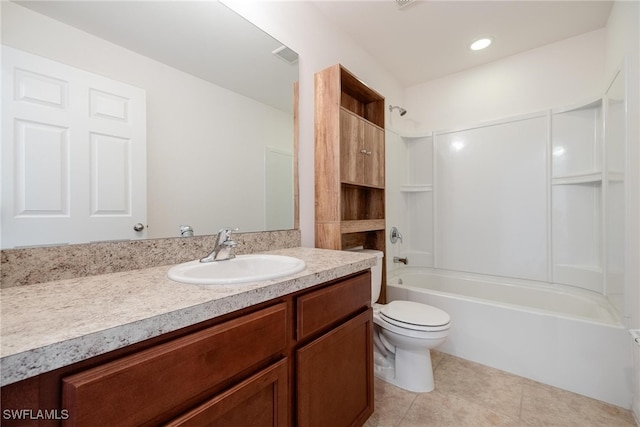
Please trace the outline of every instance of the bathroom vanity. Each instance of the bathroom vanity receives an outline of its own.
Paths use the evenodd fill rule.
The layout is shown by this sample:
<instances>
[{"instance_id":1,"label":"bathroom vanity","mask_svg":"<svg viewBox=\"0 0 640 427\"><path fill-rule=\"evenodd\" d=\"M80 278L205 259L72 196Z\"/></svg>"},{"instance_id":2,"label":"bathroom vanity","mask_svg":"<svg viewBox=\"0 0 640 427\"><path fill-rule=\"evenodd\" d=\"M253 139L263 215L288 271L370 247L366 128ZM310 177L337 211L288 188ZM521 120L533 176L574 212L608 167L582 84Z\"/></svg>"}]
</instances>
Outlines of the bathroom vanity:
<instances>
[{"instance_id":1,"label":"bathroom vanity","mask_svg":"<svg viewBox=\"0 0 640 427\"><path fill-rule=\"evenodd\" d=\"M272 252L302 258L308 265L303 272L278 280L229 286L184 285L165 278L169 266L136 271L54 282L46 284L3 290L3 312L2 341L2 425L115 425L334 426L361 426L373 411L372 316L369 268L376 262L370 255L296 247ZM145 313L136 320L125 312L116 326L107 327L108 314L124 313L121 307L105 307L103 292L126 293L119 301ZM32 314L36 321L44 319L43 311L50 310L51 343L44 345L46 324L34 323L19 333L20 315L28 316L33 304L40 304L50 297L52 305ZM31 410L30 417L44 416L27 422L7 419L6 410ZM61 332L58 322L77 322L84 317L86 322ZM144 300L154 293L159 293L146 309ZM95 325L87 328L87 316L94 317ZM96 301L83 300L82 295L94 294ZM31 339L31 349L20 350ZM101 286L110 282L112 290Z\"/></svg>"}]
</instances>

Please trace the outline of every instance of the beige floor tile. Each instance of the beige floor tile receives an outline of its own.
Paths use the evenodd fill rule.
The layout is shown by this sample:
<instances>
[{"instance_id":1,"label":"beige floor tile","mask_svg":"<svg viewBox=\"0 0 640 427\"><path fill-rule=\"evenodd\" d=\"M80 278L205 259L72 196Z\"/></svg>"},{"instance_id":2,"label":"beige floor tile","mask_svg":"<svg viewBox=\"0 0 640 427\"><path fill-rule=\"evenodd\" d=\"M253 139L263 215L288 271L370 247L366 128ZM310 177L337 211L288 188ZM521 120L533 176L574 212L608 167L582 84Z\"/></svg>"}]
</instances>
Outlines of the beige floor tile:
<instances>
[{"instance_id":1,"label":"beige floor tile","mask_svg":"<svg viewBox=\"0 0 640 427\"><path fill-rule=\"evenodd\" d=\"M439 364L443 359L445 355L435 350L430 350L431 353L432 367L435 370Z\"/></svg>"},{"instance_id":2,"label":"beige floor tile","mask_svg":"<svg viewBox=\"0 0 640 427\"><path fill-rule=\"evenodd\" d=\"M524 426L590 427L610 427L637 426L630 411L613 405L563 390L530 381L525 384L523 390L521 419Z\"/></svg>"},{"instance_id":3,"label":"beige floor tile","mask_svg":"<svg viewBox=\"0 0 640 427\"><path fill-rule=\"evenodd\" d=\"M368 427L484 427L497 426L534 427L637 427L631 411L612 405L516 376L442 353L432 352L436 389L429 393L413 393L376 379L376 411L364 426Z\"/></svg>"},{"instance_id":4,"label":"beige floor tile","mask_svg":"<svg viewBox=\"0 0 640 427\"><path fill-rule=\"evenodd\" d=\"M382 380L375 378L375 408L374 413L368 420L364 427L397 427L416 397L417 393L410 392L392 385Z\"/></svg>"},{"instance_id":5,"label":"beige floor tile","mask_svg":"<svg viewBox=\"0 0 640 427\"><path fill-rule=\"evenodd\" d=\"M434 372L436 390L444 394L449 394L496 412L506 415L514 419L518 419L520 414L521 395L524 382L523 378L492 368L447 355L444 355Z\"/></svg>"},{"instance_id":6,"label":"beige floor tile","mask_svg":"<svg viewBox=\"0 0 640 427\"><path fill-rule=\"evenodd\" d=\"M517 421L505 415L497 413L487 408L451 394L447 394L435 391L428 393L423 393L418 395L398 427L461 427L518 426Z\"/></svg>"}]
</instances>

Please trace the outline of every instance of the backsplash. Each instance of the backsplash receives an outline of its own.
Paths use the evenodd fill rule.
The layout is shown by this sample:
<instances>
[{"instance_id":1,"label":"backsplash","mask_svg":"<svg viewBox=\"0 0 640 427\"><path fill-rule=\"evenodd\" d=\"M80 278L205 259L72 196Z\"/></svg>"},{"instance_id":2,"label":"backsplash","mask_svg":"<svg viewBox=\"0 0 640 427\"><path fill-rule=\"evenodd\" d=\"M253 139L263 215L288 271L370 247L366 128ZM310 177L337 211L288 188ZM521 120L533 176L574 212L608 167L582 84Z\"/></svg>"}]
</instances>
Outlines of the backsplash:
<instances>
[{"instance_id":1,"label":"backsplash","mask_svg":"<svg viewBox=\"0 0 640 427\"><path fill-rule=\"evenodd\" d=\"M33 284L56 280L66 279L147 268L184 262L206 256L214 246L216 235L209 235L184 238L173 238L112 242L105 242L63 246L1 250L0 277L0 288L6 288ZM235 254L245 254L270 250L296 247L300 246L301 239L299 229L278 231L234 234L234 239L238 244L235 250Z\"/></svg>"}]
</instances>

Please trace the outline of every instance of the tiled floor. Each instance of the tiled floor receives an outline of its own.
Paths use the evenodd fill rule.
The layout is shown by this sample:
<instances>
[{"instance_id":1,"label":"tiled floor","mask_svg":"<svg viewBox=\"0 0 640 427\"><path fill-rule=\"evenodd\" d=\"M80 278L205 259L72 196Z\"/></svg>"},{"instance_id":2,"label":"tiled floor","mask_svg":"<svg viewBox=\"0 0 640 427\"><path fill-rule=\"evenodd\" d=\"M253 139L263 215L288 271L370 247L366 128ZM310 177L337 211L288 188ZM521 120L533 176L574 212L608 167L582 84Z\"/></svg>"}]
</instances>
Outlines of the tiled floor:
<instances>
[{"instance_id":1,"label":"tiled floor","mask_svg":"<svg viewBox=\"0 0 640 427\"><path fill-rule=\"evenodd\" d=\"M404 390L377 379L375 387L375 411L364 427L409 427L442 426L460 427L509 426L608 427L637 426L631 412L622 408L556 388L445 354L432 352L436 389L429 393L415 393Z\"/></svg>"}]
</instances>

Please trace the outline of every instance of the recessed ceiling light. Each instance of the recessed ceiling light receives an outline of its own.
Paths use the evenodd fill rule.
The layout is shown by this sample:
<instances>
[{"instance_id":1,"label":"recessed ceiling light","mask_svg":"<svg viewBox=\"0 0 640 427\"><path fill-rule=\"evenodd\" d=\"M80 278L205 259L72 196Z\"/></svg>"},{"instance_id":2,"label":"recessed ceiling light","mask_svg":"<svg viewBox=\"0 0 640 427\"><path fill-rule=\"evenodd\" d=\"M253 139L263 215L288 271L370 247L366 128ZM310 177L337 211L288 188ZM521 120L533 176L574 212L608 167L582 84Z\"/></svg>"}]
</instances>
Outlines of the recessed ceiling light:
<instances>
[{"instance_id":1,"label":"recessed ceiling light","mask_svg":"<svg viewBox=\"0 0 640 427\"><path fill-rule=\"evenodd\" d=\"M474 41L470 46L470 49L475 51L484 49L489 46L492 42L492 39L488 37L484 37Z\"/></svg>"}]
</instances>

